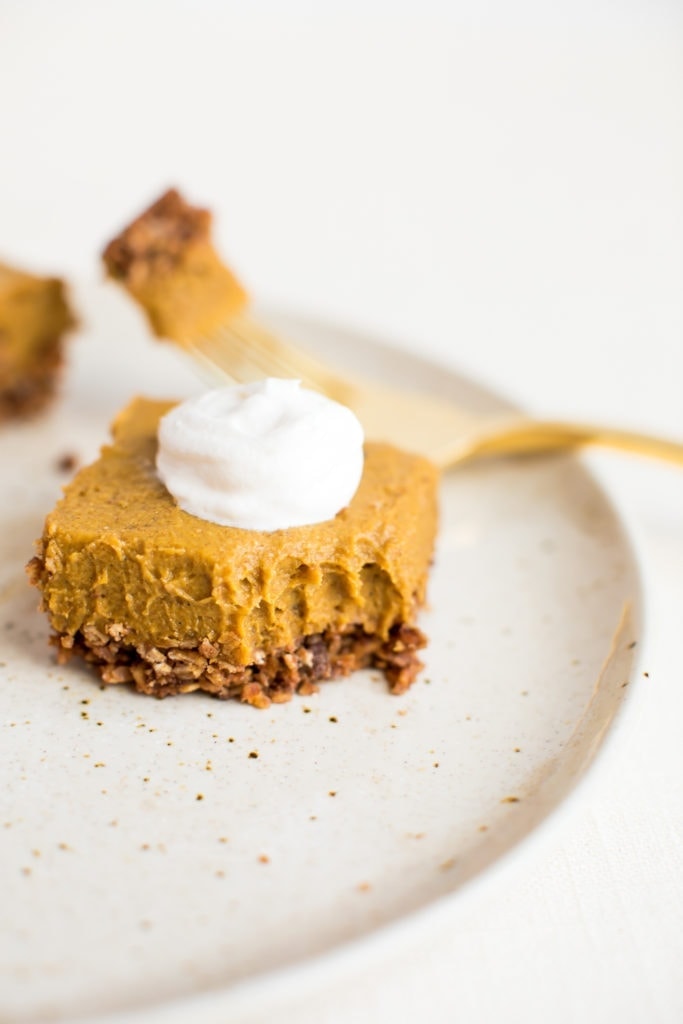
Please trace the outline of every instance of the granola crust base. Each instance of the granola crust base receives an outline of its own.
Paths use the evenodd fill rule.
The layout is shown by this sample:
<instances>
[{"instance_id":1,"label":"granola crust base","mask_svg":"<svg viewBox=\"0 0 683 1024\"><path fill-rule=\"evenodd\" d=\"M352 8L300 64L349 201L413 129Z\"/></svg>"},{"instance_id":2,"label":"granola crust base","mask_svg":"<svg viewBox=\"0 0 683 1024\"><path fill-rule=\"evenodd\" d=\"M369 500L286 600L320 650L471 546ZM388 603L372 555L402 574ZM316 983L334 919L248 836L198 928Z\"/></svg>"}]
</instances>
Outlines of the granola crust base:
<instances>
[{"instance_id":1,"label":"granola crust base","mask_svg":"<svg viewBox=\"0 0 683 1024\"><path fill-rule=\"evenodd\" d=\"M0 422L31 417L43 410L55 395L63 368L63 355L61 345L61 336L57 336L46 345L38 363L18 380L0 386Z\"/></svg>"},{"instance_id":2,"label":"granola crust base","mask_svg":"<svg viewBox=\"0 0 683 1024\"><path fill-rule=\"evenodd\" d=\"M375 668L384 673L392 693L403 694L415 679L422 665L416 653L427 644L424 635L415 627L400 622L391 629L388 639L368 634L360 626L352 626L341 632L318 633L303 637L295 647L278 649L264 656L260 663L237 667L227 660L219 645L205 639L195 648L176 647L163 650L143 644L133 646L125 641L126 629L119 624L111 624L105 634L89 626L74 635L54 634L51 641L57 648L59 662L64 663L76 654L96 668L104 684L131 684L140 692L160 698L200 690L220 699L238 699L259 708L289 701L295 693L306 695L316 691L320 682L349 674L361 668Z\"/></svg>"},{"instance_id":3,"label":"granola crust base","mask_svg":"<svg viewBox=\"0 0 683 1024\"><path fill-rule=\"evenodd\" d=\"M212 219L210 210L189 206L176 189L169 189L165 193L107 245L103 253L103 260L110 276L129 285L139 286L155 275L169 274L181 264L188 246L195 242L208 243Z\"/></svg>"}]
</instances>

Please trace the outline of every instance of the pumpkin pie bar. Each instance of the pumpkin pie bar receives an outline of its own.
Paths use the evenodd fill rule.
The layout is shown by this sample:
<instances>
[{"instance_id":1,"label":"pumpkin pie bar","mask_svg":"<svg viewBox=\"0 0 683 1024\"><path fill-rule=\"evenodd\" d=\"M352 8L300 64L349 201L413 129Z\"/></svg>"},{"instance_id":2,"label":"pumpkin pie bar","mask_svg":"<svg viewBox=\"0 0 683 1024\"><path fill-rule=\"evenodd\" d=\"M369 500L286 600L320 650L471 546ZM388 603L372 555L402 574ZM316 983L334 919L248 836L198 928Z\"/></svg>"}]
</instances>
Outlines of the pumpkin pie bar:
<instances>
[{"instance_id":1,"label":"pumpkin pie bar","mask_svg":"<svg viewBox=\"0 0 683 1024\"><path fill-rule=\"evenodd\" d=\"M221 260L211 241L212 216L209 210L192 206L183 199L177 190L171 189L164 194L108 244L103 253L103 260L108 276L122 285L143 309L154 333L158 336L181 342L191 341L214 330L247 305L248 297L243 287Z\"/></svg>"},{"instance_id":2,"label":"pumpkin pie bar","mask_svg":"<svg viewBox=\"0 0 683 1024\"><path fill-rule=\"evenodd\" d=\"M63 359L63 339L66 332L76 323L68 304L64 284L59 278L35 276L0 263L0 421L27 416L42 409L54 395Z\"/></svg>"},{"instance_id":3,"label":"pumpkin pie bar","mask_svg":"<svg viewBox=\"0 0 683 1024\"><path fill-rule=\"evenodd\" d=\"M131 683L141 692L161 697L203 690L220 698L237 698L259 707L289 700L294 692L309 693L322 681L366 666L382 670L393 693L405 692L421 667L417 651L426 644L415 618L423 602L436 527L437 470L426 460L384 444L367 443L362 481L350 504L333 519L316 525L265 532L216 525L182 511L159 479L155 466L158 421L174 403L135 399L113 424L113 443L103 448L99 460L78 472L47 519L38 554L28 566L32 581L40 588L61 661L78 654L97 669L105 684Z\"/></svg>"}]
</instances>

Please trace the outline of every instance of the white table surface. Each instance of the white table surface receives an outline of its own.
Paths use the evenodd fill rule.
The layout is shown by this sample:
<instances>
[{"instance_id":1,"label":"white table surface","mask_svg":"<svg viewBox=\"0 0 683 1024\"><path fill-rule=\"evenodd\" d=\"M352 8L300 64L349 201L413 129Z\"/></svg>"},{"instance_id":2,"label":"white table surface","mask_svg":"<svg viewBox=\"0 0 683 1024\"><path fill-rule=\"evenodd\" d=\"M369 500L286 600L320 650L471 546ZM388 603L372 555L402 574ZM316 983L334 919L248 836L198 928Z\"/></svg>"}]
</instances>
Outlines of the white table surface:
<instances>
[{"instance_id":1,"label":"white table surface","mask_svg":"<svg viewBox=\"0 0 683 1024\"><path fill-rule=\"evenodd\" d=\"M93 278L102 241L169 183L216 210L220 245L253 291L270 302L369 329L468 373L540 414L609 421L683 437L683 8L673 0L579 3L401 3L151 2L98 4L4 0L0 15L0 251L7 260L84 279ZM645 581L647 623L629 713L577 795L495 885L484 885L455 904L430 941L317 997L305 996L279 1009L280 1022L400 1021L677 1022L683 1019L683 645L683 473L603 454L591 461L633 532Z\"/></svg>"}]
</instances>

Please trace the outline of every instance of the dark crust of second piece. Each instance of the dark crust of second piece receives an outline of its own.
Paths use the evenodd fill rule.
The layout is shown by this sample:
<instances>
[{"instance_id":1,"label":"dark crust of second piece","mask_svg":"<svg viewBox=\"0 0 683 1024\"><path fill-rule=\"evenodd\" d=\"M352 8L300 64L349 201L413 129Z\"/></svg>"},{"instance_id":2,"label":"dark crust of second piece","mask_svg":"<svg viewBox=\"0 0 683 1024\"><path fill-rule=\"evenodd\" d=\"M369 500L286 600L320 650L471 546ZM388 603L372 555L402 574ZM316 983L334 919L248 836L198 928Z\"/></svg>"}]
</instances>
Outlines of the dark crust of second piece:
<instances>
[{"instance_id":1,"label":"dark crust of second piece","mask_svg":"<svg viewBox=\"0 0 683 1024\"><path fill-rule=\"evenodd\" d=\"M87 626L74 636L54 634L51 642L57 647L59 662L65 662L76 654L95 667L105 684L131 683L139 691L159 698L201 690L221 699L235 698L260 708L289 701L295 692L305 695L316 691L320 682L349 674L361 668L376 668L383 672L394 695L404 693L415 679L422 666L416 652L427 644L419 628L402 623L393 626L387 639L368 634L357 625L340 632L325 632L305 636L296 646L271 652L259 663L242 667L229 663L219 645L206 639L194 648L177 647L163 650L149 645L126 643L126 629L119 624L110 624L106 633Z\"/></svg>"},{"instance_id":2,"label":"dark crust of second piece","mask_svg":"<svg viewBox=\"0 0 683 1024\"><path fill-rule=\"evenodd\" d=\"M26 372L21 379L5 386L0 386L0 421L27 418L41 411L55 394L63 365L63 355L60 336L55 337L51 343L45 345L40 357L30 371Z\"/></svg>"},{"instance_id":3,"label":"dark crust of second piece","mask_svg":"<svg viewBox=\"0 0 683 1024\"><path fill-rule=\"evenodd\" d=\"M110 275L133 286L142 284L149 276L168 273L179 263L189 243L208 240L212 221L210 210L189 206L176 189L170 189L138 217L119 235L108 244L103 253L103 260Z\"/></svg>"}]
</instances>

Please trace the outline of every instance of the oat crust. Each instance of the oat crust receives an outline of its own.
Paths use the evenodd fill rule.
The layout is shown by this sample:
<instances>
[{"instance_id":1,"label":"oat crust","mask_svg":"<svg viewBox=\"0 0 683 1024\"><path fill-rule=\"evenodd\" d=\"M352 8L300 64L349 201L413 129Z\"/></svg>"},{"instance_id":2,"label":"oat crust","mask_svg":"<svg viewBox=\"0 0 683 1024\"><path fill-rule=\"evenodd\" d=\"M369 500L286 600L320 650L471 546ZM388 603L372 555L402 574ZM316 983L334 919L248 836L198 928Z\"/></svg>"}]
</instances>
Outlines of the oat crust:
<instances>
[{"instance_id":1,"label":"oat crust","mask_svg":"<svg viewBox=\"0 0 683 1024\"><path fill-rule=\"evenodd\" d=\"M119 624L110 624L105 633L88 626L74 636L54 634L51 641L57 648L59 662L64 663L78 655L94 667L105 684L131 684L140 692L160 698L201 690L220 699L238 699L259 708L289 701L295 693L306 695L316 691L320 682L349 674L361 668L376 668L384 674L392 694L402 694L410 687L422 667L417 652L426 645L426 638L417 627L400 624L393 627L387 640L367 634L357 625L338 633L328 632L307 635L294 647L277 650L263 657L262 662L244 666L232 665L218 644L205 639L197 646L162 649L144 644L132 645L126 642L126 628Z\"/></svg>"}]
</instances>

